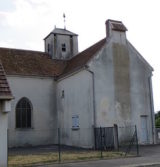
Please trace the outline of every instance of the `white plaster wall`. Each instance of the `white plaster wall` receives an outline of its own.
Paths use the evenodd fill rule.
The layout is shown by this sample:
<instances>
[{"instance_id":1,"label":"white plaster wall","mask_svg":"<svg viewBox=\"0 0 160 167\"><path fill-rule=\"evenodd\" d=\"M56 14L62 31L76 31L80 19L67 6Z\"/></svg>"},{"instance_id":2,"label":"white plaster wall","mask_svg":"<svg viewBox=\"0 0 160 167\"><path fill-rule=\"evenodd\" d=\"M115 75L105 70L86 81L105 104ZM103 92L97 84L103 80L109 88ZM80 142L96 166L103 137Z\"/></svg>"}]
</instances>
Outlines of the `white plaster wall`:
<instances>
[{"instance_id":1,"label":"white plaster wall","mask_svg":"<svg viewBox=\"0 0 160 167\"><path fill-rule=\"evenodd\" d=\"M56 104L55 100L56 96L56 90L55 92L56 87L53 78L29 77L11 76L7 76L8 81L13 94L15 98L13 100L11 104L11 108L12 110L9 115L9 146L12 147L22 146L35 145L42 145L54 143L56 138L57 132L57 123ZM17 102L24 97L28 98L31 101L33 109L32 114L32 128L26 129L17 129L15 124L16 120L15 121L16 117L15 112Z\"/></svg>"},{"instance_id":2,"label":"white plaster wall","mask_svg":"<svg viewBox=\"0 0 160 167\"><path fill-rule=\"evenodd\" d=\"M0 100L0 167L7 167L7 149L8 151L7 146L7 135L8 119L8 114L6 113L2 113L2 103Z\"/></svg>"},{"instance_id":3,"label":"white plaster wall","mask_svg":"<svg viewBox=\"0 0 160 167\"><path fill-rule=\"evenodd\" d=\"M131 58L130 65L130 69L131 89L131 101L132 119L132 123L137 125L138 134L139 142L142 143L142 136L141 136L143 132L142 133L141 122L141 116L146 116L147 120L148 138L148 143L151 143L151 145L154 141L154 139L152 127L152 125L154 130L154 122L150 119L152 119L152 113L154 116L154 112L152 111L151 100L151 96L149 88L149 78L152 74L152 73L148 66L141 60L137 56L139 53L128 43L130 55L130 60ZM152 124L153 122L153 126Z\"/></svg>"},{"instance_id":4,"label":"white plaster wall","mask_svg":"<svg viewBox=\"0 0 160 167\"><path fill-rule=\"evenodd\" d=\"M94 126L98 127L102 126L103 127L108 127L113 126L113 124L117 123L114 106L114 88L113 67L112 48L112 44L113 43L109 42L108 43L94 58L89 64L89 66L90 70L94 72L95 89L95 93L96 121L96 125Z\"/></svg>"},{"instance_id":5,"label":"white plaster wall","mask_svg":"<svg viewBox=\"0 0 160 167\"><path fill-rule=\"evenodd\" d=\"M122 127L134 125L137 125L139 143L142 143L141 137L142 133L141 126L141 121L140 123L141 116L147 116L148 139L148 143L153 143L154 135L153 137L152 127L154 124L152 125L151 117L155 114L153 112L151 115L151 109L152 107L150 103L150 95L148 78L151 76L151 69L148 64L144 61L136 50L132 47L127 45L125 35L120 33L113 33L110 39L104 48L101 49L101 50L88 65L90 70L94 72L95 80L95 88L96 124L97 127L102 126L106 127L113 126L113 124L117 124L119 126L124 126ZM122 117L118 114L120 109L116 102L116 97L115 99L116 91L115 85L114 72L115 68L113 62L113 43L118 43L127 48L128 48L129 64L129 75L130 79L129 84L130 95L129 113L128 119ZM121 97L125 96L125 93L120 94ZM128 114L126 109L124 114ZM121 69L123 73L123 68ZM135 128L133 126L131 129Z\"/></svg>"},{"instance_id":6,"label":"white plaster wall","mask_svg":"<svg viewBox=\"0 0 160 167\"><path fill-rule=\"evenodd\" d=\"M93 147L94 145L93 122L93 95L92 78L91 74L87 71L83 70L84 71L79 72L74 75L74 74L58 82L57 89L57 105L58 109L59 125L61 133L61 140L62 144L71 145L71 146L88 147ZM72 116L74 115L78 115L79 117L79 129L76 130L72 129ZM64 98L62 98L62 92L64 89Z\"/></svg>"},{"instance_id":7,"label":"white plaster wall","mask_svg":"<svg viewBox=\"0 0 160 167\"><path fill-rule=\"evenodd\" d=\"M119 32L113 31L107 41L105 46L100 50L94 58L90 61L89 66L90 70L94 72L95 87L95 91L96 121L96 126L98 127L102 126L103 127L107 127L114 126L112 125L116 124L119 126L128 126L129 123L130 125L130 117L128 120L128 115L127 111L123 112L124 111L119 111L121 110L121 106L117 103L116 98L116 93L117 95L116 88L115 81L115 71L113 55L113 43L118 43L124 46L125 46L126 42L126 34L123 32ZM126 96L124 91L121 96ZM123 66L122 69L118 69L123 72Z\"/></svg>"}]
</instances>

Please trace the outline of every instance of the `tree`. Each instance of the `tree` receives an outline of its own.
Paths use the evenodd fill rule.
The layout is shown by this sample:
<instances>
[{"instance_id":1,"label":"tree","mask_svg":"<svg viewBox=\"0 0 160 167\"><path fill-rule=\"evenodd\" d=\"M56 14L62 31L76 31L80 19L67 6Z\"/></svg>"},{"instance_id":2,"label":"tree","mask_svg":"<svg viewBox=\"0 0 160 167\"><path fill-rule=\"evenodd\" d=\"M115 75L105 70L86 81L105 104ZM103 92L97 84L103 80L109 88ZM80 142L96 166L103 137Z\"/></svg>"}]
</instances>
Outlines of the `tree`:
<instances>
[{"instance_id":1,"label":"tree","mask_svg":"<svg viewBox=\"0 0 160 167\"><path fill-rule=\"evenodd\" d=\"M160 111L158 111L155 115L155 125L156 127L160 127Z\"/></svg>"}]
</instances>

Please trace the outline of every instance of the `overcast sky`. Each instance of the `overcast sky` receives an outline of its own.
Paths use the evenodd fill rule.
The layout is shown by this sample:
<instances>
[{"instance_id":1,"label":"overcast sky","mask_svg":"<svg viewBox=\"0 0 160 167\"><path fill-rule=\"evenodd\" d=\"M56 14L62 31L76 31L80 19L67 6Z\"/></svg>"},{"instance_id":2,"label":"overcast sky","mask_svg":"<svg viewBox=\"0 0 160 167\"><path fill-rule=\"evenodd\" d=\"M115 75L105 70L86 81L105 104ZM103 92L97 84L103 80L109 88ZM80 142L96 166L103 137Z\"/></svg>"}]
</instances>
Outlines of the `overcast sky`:
<instances>
[{"instance_id":1,"label":"overcast sky","mask_svg":"<svg viewBox=\"0 0 160 167\"><path fill-rule=\"evenodd\" d=\"M154 105L156 111L160 110L160 46L160 0L0 0L0 47L8 47L24 49L37 50L43 51L44 47L43 40L46 35L56 27L60 28L64 28L63 19L63 13L66 13L66 28L75 33L79 34L79 51L83 50L101 39L105 37L105 21L108 19L113 19L122 21L128 29L127 36L128 39L151 65L154 69L153 77Z\"/></svg>"}]
</instances>

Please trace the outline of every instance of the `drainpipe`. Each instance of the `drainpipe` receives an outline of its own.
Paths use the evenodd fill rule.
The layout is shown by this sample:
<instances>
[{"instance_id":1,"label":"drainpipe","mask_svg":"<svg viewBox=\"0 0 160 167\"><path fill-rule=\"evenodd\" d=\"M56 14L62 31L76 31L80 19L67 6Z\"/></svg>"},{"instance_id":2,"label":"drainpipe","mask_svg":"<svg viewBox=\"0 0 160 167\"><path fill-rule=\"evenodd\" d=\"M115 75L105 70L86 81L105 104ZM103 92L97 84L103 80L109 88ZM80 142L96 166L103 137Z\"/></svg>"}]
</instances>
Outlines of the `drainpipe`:
<instances>
[{"instance_id":1,"label":"drainpipe","mask_svg":"<svg viewBox=\"0 0 160 167\"><path fill-rule=\"evenodd\" d=\"M95 97L95 76L93 71L89 70L89 68L86 64L85 68L87 72L88 70L89 74L90 72L92 76L92 82L93 96L93 123L94 125L92 126L96 127L97 123L96 122L96 110Z\"/></svg>"},{"instance_id":2,"label":"drainpipe","mask_svg":"<svg viewBox=\"0 0 160 167\"><path fill-rule=\"evenodd\" d=\"M151 117L152 131L152 136L153 144L155 144L155 130L154 125L155 127L154 123L155 125L154 117L153 113L154 114L153 98L152 86L152 82L151 77L153 76L149 76L148 80L149 84L150 99L150 105L151 113Z\"/></svg>"}]
</instances>

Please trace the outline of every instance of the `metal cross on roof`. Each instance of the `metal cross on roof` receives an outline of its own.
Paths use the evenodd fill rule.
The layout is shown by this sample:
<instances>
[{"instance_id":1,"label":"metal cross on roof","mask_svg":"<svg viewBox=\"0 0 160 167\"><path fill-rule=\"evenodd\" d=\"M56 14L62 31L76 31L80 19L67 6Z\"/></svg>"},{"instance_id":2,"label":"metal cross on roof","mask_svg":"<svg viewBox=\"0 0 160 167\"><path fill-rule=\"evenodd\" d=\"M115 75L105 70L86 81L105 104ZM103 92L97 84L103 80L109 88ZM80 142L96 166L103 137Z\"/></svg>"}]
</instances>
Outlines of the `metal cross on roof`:
<instances>
[{"instance_id":1,"label":"metal cross on roof","mask_svg":"<svg viewBox=\"0 0 160 167\"><path fill-rule=\"evenodd\" d=\"M64 23L64 29L66 29L66 27L65 20L66 22L65 17L66 19L65 13L63 13Z\"/></svg>"}]
</instances>

